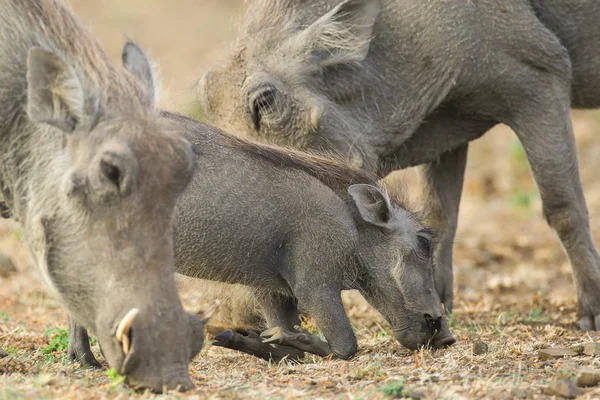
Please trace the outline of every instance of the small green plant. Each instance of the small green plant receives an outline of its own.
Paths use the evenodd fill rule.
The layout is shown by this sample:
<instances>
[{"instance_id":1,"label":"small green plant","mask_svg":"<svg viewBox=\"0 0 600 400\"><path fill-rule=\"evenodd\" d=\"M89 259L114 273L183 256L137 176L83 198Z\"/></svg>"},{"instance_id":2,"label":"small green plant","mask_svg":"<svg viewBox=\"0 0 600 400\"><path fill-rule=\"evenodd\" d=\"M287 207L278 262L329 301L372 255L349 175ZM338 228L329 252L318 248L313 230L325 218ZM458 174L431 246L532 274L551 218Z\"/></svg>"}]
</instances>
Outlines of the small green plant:
<instances>
[{"instance_id":1,"label":"small green plant","mask_svg":"<svg viewBox=\"0 0 600 400\"><path fill-rule=\"evenodd\" d=\"M527 170L528 164L527 155L520 141L516 140L512 142L510 153L510 157L511 161L517 170L522 171Z\"/></svg>"},{"instance_id":2,"label":"small green plant","mask_svg":"<svg viewBox=\"0 0 600 400\"><path fill-rule=\"evenodd\" d=\"M456 314L451 313L447 315L447 323L450 329L454 329L458 328L459 324L459 322L455 315Z\"/></svg>"},{"instance_id":3,"label":"small green plant","mask_svg":"<svg viewBox=\"0 0 600 400\"><path fill-rule=\"evenodd\" d=\"M535 200L537 199L538 195L536 192L524 190L517 190L511 195L511 200L512 204L518 207L527 209L531 207Z\"/></svg>"},{"instance_id":4,"label":"small green plant","mask_svg":"<svg viewBox=\"0 0 600 400\"><path fill-rule=\"evenodd\" d=\"M45 353L46 355L44 361L48 364L53 364L61 360L60 357L56 357L53 353Z\"/></svg>"},{"instance_id":5,"label":"small green plant","mask_svg":"<svg viewBox=\"0 0 600 400\"><path fill-rule=\"evenodd\" d=\"M65 352L68 348L68 341L69 337L67 329L57 328L53 328L51 329L47 329L44 333L45 336L51 337L49 344L41 350L43 354L51 355L55 352Z\"/></svg>"},{"instance_id":6,"label":"small green plant","mask_svg":"<svg viewBox=\"0 0 600 400\"><path fill-rule=\"evenodd\" d=\"M528 323L543 322L548 322L552 319L548 317L542 317L542 313L543 314L545 310L543 307L539 306L529 311L527 316L524 321L524 322Z\"/></svg>"},{"instance_id":7,"label":"small green plant","mask_svg":"<svg viewBox=\"0 0 600 400\"><path fill-rule=\"evenodd\" d=\"M474 332L478 332L482 330L482 329L481 325L475 322L469 322L467 327L469 331Z\"/></svg>"},{"instance_id":8,"label":"small green plant","mask_svg":"<svg viewBox=\"0 0 600 400\"><path fill-rule=\"evenodd\" d=\"M372 363L365 366L359 367L354 370L351 375L356 380L373 379L380 380L385 378L386 374L381 368L381 361L376 361Z\"/></svg>"},{"instance_id":9,"label":"small green plant","mask_svg":"<svg viewBox=\"0 0 600 400\"><path fill-rule=\"evenodd\" d=\"M384 329L381 329L377 332L376 337L378 339L384 339L388 338L391 334L388 330Z\"/></svg>"},{"instance_id":10,"label":"small green plant","mask_svg":"<svg viewBox=\"0 0 600 400\"><path fill-rule=\"evenodd\" d=\"M392 398L399 398L404 397L405 381L403 380L394 380L396 381L391 381L384 384L379 387L379 390L385 395Z\"/></svg>"},{"instance_id":11,"label":"small green plant","mask_svg":"<svg viewBox=\"0 0 600 400\"><path fill-rule=\"evenodd\" d=\"M10 315L4 312L1 312L0 310L0 321L7 322L14 320L12 319L14 318Z\"/></svg>"},{"instance_id":12,"label":"small green plant","mask_svg":"<svg viewBox=\"0 0 600 400\"><path fill-rule=\"evenodd\" d=\"M113 387L117 386L124 382L126 378L125 376L119 374L114 368L111 368L105 372L105 375L107 375L112 384Z\"/></svg>"},{"instance_id":13,"label":"small green plant","mask_svg":"<svg viewBox=\"0 0 600 400\"><path fill-rule=\"evenodd\" d=\"M538 319L543 312L544 312L544 308L542 307L538 307L534 309L529 311L528 315L528 319Z\"/></svg>"}]
</instances>

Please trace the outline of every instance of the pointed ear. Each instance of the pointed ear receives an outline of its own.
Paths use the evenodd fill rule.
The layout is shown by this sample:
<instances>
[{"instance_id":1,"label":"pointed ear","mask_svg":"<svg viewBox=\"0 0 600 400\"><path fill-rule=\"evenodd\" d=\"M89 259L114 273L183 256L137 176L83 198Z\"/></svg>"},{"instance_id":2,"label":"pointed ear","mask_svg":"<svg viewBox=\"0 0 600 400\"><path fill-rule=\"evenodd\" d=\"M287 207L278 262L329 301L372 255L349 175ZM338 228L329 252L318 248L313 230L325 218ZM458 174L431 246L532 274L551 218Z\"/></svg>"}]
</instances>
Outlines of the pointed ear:
<instances>
[{"instance_id":1,"label":"pointed ear","mask_svg":"<svg viewBox=\"0 0 600 400\"><path fill-rule=\"evenodd\" d=\"M307 50L320 66L325 67L341 63L359 62L364 60L368 53L375 23L380 11L380 0L345 0L305 29L301 35L298 44Z\"/></svg>"},{"instance_id":2,"label":"pointed ear","mask_svg":"<svg viewBox=\"0 0 600 400\"><path fill-rule=\"evenodd\" d=\"M29 50L27 62L27 83L28 87L27 112L29 118L33 121L52 125L66 132L72 132L85 116L84 112L86 100L83 87L75 71L57 55L49 51L34 47Z\"/></svg>"},{"instance_id":3,"label":"pointed ear","mask_svg":"<svg viewBox=\"0 0 600 400\"><path fill-rule=\"evenodd\" d=\"M376 186L365 184L356 184L348 187L348 192L354 201L360 214L364 221L380 227L389 227L389 223L392 216L392 207L389 198L386 193Z\"/></svg>"},{"instance_id":4,"label":"pointed ear","mask_svg":"<svg viewBox=\"0 0 600 400\"><path fill-rule=\"evenodd\" d=\"M123 66L137 78L146 89L148 94L150 95L154 103L156 103L157 91L154 73L152 66L148 58L141 48L136 43L129 41L124 46L122 53L122 60Z\"/></svg>"}]
</instances>

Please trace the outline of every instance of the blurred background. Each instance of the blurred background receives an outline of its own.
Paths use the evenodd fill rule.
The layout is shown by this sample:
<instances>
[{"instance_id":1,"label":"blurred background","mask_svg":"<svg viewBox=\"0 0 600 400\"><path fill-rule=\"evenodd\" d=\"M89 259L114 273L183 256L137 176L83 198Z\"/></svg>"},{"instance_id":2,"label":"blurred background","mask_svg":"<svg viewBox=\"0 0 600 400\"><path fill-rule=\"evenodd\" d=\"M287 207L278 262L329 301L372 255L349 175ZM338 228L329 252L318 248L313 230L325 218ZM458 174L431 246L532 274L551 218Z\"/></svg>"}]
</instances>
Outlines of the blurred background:
<instances>
[{"instance_id":1,"label":"blurred background","mask_svg":"<svg viewBox=\"0 0 600 400\"><path fill-rule=\"evenodd\" d=\"M162 81L161 101L162 106L172 111L187 107L193 98L195 80L215 61L227 54L233 43L238 22L242 20L245 0L102 0L95 1L82 0L69 1L76 12L101 40L103 44L115 58L119 57L123 45L126 39L132 39L139 43L157 65Z\"/></svg>"},{"instance_id":2,"label":"blurred background","mask_svg":"<svg viewBox=\"0 0 600 400\"><path fill-rule=\"evenodd\" d=\"M543 220L539 197L530 175L526 157L514 134L505 127L498 127L471 145L455 250L456 294L455 308L457 313L479 313L526 304L540 316L550 304L565 324L573 323L576 301L569 266L558 241ZM166 109L185 112L193 108L195 82L207 68L227 55L232 47L238 23L241 19L244 6L244 0L71 0L73 8L98 37L114 58L119 59L122 46L127 38L134 39L146 50L159 67L162 80L161 104ZM0 309L9 314L32 313L27 299L45 298L38 280L31 277L31 261L27 255L18 224L4 220L0 226L0 251L9 254L14 260L19 273L9 279L0 277ZM582 177L590 211L592 227L596 237L600 238L600 122L600 111L577 111L573 115L579 150ZM401 172L413 202L418 209L418 176L414 170ZM58 309L52 317L64 322L63 313Z\"/></svg>"}]
</instances>

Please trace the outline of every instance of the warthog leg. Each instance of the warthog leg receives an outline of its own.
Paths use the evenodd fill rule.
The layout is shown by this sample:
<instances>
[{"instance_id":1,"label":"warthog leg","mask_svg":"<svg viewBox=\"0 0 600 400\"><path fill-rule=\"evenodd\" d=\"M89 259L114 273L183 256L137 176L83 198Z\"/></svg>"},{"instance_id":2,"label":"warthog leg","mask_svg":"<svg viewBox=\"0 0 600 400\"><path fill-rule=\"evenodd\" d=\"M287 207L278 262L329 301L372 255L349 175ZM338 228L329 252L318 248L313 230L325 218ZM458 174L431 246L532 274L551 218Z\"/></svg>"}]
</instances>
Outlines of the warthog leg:
<instances>
[{"instance_id":1,"label":"warthog leg","mask_svg":"<svg viewBox=\"0 0 600 400\"><path fill-rule=\"evenodd\" d=\"M227 330L215 336L212 345L224 347L250 354L268 361L278 361L286 358L292 360L298 360L304 357L304 352L294 347L264 342L258 332L250 330L241 330L237 331Z\"/></svg>"},{"instance_id":2,"label":"warthog leg","mask_svg":"<svg viewBox=\"0 0 600 400\"><path fill-rule=\"evenodd\" d=\"M512 120L507 122L516 132L526 152L533 174L541 195L543 213L548 223L557 233L572 265L574 281L578 297L578 320L581 330L600 330L600 259L591 230L588 211L579 174L577 152L571 121L570 109L571 95L570 86L571 66L566 56L559 65L555 58L542 65L558 65L562 67L560 75L554 68L540 73L535 67L528 70L529 75L521 75L520 71L510 76L521 76L528 81L519 97L523 99L511 112ZM556 49L549 50L562 55L564 50L556 39Z\"/></svg>"},{"instance_id":3,"label":"warthog leg","mask_svg":"<svg viewBox=\"0 0 600 400\"><path fill-rule=\"evenodd\" d=\"M263 343L275 343L279 345L293 347L306 352L324 357L331 354L331 349L328 343L322 340L317 336L310 333L297 325L294 328L296 332L290 332L279 327L275 327L262 332L260 336L264 339Z\"/></svg>"},{"instance_id":4,"label":"warthog leg","mask_svg":"<svg viewBox=\"0 0 600 400\"><path fill-rule=\"evenodd\" d=\"M444 305L446 312L451 313L453 308L453 246L457 225L459 205L461 197L468 148L466 144L452 151L444 154L437 161L425 165L421 168L421 172L424 177L424 187L423 194L429 211L428 220L440 233L439 241L435 251L436 266L435 271L435 286L441 301Z\"/></svg>"},{"instance_id":5,"label":"warthog leg","mask_svg":"<svg viewBox=\"0 0 600 400\"><path fill-rule=\"evenodd\" d=\"M69 316L69 333L68 356L71 361L77 361L84 367L91 367L97 369L103 369L102 365L97 360L92 353L89 342L89 338L87 330L76 322Z\"/></svg>"}]
</instances>

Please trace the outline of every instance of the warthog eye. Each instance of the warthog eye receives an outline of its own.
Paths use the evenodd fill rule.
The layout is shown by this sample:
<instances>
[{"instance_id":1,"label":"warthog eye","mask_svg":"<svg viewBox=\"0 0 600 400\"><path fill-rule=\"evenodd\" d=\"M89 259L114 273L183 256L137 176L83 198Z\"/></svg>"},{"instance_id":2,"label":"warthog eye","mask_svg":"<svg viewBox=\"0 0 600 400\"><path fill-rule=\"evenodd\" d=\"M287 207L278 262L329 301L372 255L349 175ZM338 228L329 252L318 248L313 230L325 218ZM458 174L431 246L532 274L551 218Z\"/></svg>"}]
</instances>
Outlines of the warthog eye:
<instances>
[{"instance_id":1,"label":"warthog eye","mask_svg":"<svg viewBox=\"0 0 600 400\"><path fill-rule=\"evenodd\" d=\"M417 237L418 247L417 252L420 257L424 259L430 259L433 255L433 239L435 235L432 231L425 229L417 232Z\"/></svg>"},{"instance_id":2,"label":"warthog eye","mask_svg":"<svg viewBox=\"0 0 600 400\"><path fill-rule=\"evenodd\" d=\"M118 189L120 183L121 173L118 167L104 160L101 160L101 168L102 172L108 180L115 184Z\"/></svg>"},{"instance_id":3,"label":"warthog eye","mask_svg":"<svg viewBox=\"0 0 600 400\"><path fill-rule=\"evenodd\" d=\"M252 121L254 125L255 130L259 132L261 125L261 121L264 113L272 112L274 108L275 98L275 89L272 87L268 87L257 90L251 97L251 107Z\"/></svg>"}]
</instances>

